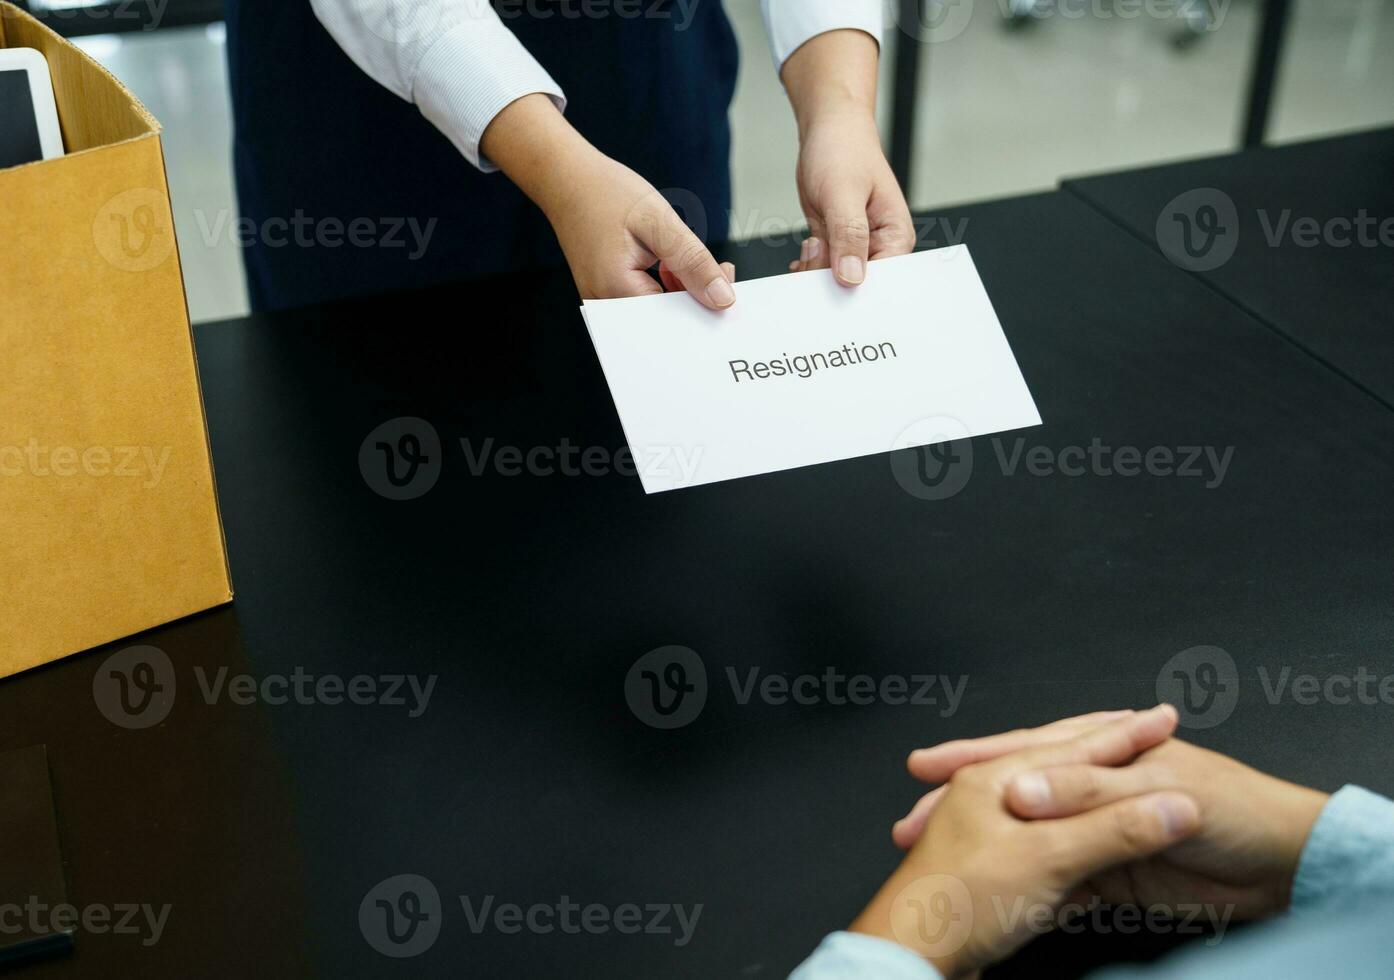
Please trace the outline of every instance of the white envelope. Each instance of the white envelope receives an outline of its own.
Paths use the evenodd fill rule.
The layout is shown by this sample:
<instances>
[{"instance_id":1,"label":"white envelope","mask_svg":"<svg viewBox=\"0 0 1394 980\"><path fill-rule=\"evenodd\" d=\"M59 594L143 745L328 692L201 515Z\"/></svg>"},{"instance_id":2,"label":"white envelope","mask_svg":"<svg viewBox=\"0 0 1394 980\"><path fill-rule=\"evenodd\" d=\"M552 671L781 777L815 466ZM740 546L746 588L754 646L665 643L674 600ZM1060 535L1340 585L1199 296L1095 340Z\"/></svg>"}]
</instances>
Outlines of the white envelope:
<instances>
[{"instance_id":1,"label":"white envelope","mask_svg":"<svg viewBox=\"0 0 1394 980\"><path fill-rule=\"evenodd\" d=\"M799 273L737 283L737 304L723 313L710 312L684 293L584 302L582 312L606 377L646 493L655 492L1037 425L1041 419L965 245L957 245L871 263L866 283L852 290L838 285L829 271Z\"/></svg>"}]
</instances>

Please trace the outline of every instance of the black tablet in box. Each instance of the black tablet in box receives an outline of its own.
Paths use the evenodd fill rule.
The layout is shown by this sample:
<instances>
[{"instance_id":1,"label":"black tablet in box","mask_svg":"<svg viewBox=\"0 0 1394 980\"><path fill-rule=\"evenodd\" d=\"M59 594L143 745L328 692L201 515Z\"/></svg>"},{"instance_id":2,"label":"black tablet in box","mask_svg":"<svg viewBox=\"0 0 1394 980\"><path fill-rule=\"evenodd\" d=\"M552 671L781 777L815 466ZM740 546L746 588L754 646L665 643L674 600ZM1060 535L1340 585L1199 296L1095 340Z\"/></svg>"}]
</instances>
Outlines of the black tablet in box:
<instances>
[{"instance_id":1,"label":"black tablet in box","mask_svg":"<svg viewBox=\"0 0 1394 980\"><path fill-rule=\"evenodd\" d=\"M31 48L0 49L0 168L20 165L63 155L63 145L47 61L38 50Z\"/></svg>"}]
</instances>

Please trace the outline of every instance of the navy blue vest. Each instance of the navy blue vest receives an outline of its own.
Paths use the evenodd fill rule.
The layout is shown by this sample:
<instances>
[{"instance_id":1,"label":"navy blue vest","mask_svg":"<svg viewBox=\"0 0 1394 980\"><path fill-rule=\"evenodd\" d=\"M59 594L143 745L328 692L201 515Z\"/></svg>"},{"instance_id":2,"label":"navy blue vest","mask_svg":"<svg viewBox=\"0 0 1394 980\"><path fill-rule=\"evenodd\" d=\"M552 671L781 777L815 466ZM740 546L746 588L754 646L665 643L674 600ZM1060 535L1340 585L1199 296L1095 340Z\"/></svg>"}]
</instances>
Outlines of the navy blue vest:
<instances>
[{"instance_id":1,"label":"navy blue vest","mask_svg":"<svg viewBox=\"0 0 1394 980\"><path fill-rule=\"evenodd\" d=\"M244 254L252 306L259 311L560 264L563 256L542 214L501 174L480 174L418 110L377 84L352 63L316 19L307 0L227 0L229 66L235 126L234 160L240 211L249 234ZM611 6L603 0L531 0L507 5L505 21L568 94L568 118L598 149L630 166L660 189L679 189L672 200L698 232L714 242L726 236L730 201L728 110L739 64L735 40L719 1L703 0L680 6L672 0L622 0L619 8L648 16L576 16ZM418 245L428 227L431 234L424 250Z\"/></svg>"}]
</instances>

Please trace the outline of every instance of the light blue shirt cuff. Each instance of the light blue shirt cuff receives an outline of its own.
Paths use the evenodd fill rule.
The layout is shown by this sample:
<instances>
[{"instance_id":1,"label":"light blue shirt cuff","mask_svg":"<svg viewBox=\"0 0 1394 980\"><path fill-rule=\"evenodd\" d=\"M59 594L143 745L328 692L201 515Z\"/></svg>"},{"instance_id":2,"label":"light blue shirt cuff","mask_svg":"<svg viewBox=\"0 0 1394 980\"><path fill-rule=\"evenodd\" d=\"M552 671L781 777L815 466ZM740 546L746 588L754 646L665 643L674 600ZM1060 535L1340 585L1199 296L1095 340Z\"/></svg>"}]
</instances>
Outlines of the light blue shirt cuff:
<instances>
[{"instance_id":1,"label":"light blue shirt cuff","mask_svg":"<svg viewBox=\"0 0 1394 980\"><path fill-rule=\"evenodd\" d=\"M1300 858L1292 889L1291 906L1294 911L1364 900L1368 897L1394 895L1394 801L1354 785L1347 785L1334 794L1318 816Z\"/></svg>"},{"instance_id":2,"label":"light blue shirt cuff","mask_svg":"<svg viewBox=\"0 0 1394 980\"><path fill-rule=\"evenodd\" d=\"M942 980L941 975L925 960L900 945L874 936L840 931L828 935L809 958L791 974L789 980L922 980Z\"/></svg>"}]
</instances>

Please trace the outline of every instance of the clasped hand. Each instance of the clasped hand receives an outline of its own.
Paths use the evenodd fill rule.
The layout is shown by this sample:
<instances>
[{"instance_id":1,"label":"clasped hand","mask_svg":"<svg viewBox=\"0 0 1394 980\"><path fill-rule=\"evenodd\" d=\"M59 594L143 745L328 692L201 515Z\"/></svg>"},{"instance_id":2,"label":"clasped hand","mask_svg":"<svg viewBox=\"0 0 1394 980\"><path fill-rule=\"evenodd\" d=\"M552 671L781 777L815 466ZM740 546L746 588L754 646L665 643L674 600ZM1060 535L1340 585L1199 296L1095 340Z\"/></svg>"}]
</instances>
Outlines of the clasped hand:
<instances>
[{"instance_id":1,"label":"clasped hand","mask_svg":"<svg viewBox=\"0 0 1394 980\"><path fill-rule=\"evenodd\" d=\"M1145 712L1102 712L1063 720L1040 728L946 743L912 753L907 764L913 776L940 786L926 794L891 831L908 855L851 928L897 942L928 959L948 978L971 973L1010 955L1070 903L1104 902L1176 909L1196 902L1223 906L1239 918L1262 918L1286 907L1301 849L1327 795L1262 774L1229 758L1176 740L1177 712L1166 704Z\"/></svg>"}]
</instances>

